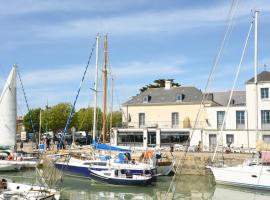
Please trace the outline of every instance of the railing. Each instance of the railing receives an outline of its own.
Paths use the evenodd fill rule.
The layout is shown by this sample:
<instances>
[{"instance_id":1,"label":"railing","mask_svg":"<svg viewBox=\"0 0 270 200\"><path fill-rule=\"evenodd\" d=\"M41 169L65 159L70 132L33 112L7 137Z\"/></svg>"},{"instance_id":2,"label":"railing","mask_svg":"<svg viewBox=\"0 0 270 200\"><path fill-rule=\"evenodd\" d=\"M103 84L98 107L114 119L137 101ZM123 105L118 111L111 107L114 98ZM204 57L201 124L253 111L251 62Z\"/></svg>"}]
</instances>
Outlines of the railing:
<instances>
[{"instance_id":1,"label":"railing","mask_svg":"<svg viewBox=\"0 0 270 200\"><path fill-rule=\"evenodd\" d=\"M193 127L195 123L194 121L179 121L179 124L172 124L172 122L170 121L146 121L143 125L138 123L140 122L138 121L133 121L131 122L123 122L120 127L120 125L119 124L118 128L172 128L176 129L181 128L193 128ZM205 127L207 127L207 125L206 121L200 121L196 123L196 129L201 129Z\"/></svg>"}]
</instances>

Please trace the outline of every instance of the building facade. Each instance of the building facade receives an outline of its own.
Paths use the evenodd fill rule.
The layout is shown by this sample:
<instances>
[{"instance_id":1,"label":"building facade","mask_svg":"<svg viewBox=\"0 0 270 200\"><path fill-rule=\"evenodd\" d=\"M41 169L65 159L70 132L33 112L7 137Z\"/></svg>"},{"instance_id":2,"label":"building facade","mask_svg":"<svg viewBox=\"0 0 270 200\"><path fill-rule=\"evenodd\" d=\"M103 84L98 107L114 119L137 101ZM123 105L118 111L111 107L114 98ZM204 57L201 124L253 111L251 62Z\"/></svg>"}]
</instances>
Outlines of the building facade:
<instances>
[{"instance_id":1,"label":"building facade","mask_svg":"<svg viewBox=\"0 0 270 200\"><path fill-rule=\"evenodd\" d=\"M114 134L112 140L115 145L124 145L145 147L161 147L170 146L173 144L188 144L192 146L200 144L207 150L213 148L218 144L222 146L228 146L247 148L255 148L257 139L270 143L270 100L269 96L270 80L270 72L264 71L258 75L257 87L254 82L254 78L248 80L245 84L246 91L234 91L229 103L230 91L224 92L215 92L207 94L203 94L200 90L194 87L172 87L171 81L166 81L164 88L151 88L133 97L122 105L123 118L123 127L114 130ZM192 139L188 140L189 136Z\"/></svg>"}]
</instances>

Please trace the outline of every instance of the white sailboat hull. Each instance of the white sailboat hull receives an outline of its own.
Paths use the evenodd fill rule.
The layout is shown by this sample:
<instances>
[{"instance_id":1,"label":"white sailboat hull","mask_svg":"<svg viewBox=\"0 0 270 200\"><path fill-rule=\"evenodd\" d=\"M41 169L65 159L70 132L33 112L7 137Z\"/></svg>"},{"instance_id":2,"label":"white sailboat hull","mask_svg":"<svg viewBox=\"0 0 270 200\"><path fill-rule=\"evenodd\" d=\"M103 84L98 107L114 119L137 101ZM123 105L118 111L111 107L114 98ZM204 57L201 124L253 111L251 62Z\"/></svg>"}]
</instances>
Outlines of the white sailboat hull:
<instances>
[{"instance_id":1,"label":"white sailboat hull","mask_svg":"<svg viewBox=\"0 0 270 200\"><path fill-rule=\"evenodd\" d=\"M17 171L18 170L21 168L35 168L37 165L38 164L37 161L27 161L21 160L23 161L9 160L0 160L0 172L2 167L7 165L15 167L17 167Z\"/></svg>"},{"instance_id":2,"label":"white sailboat hull","mask_svg":"<svg viewBox=\"0 0 270 200\"><path fill-rule=\"evenodd\" d=\"M0 164L0 171L18 171L22 168L21 167L20 165L8 164Z\"/></svg>"},{"instance_id":3,"label":"white sailboat hull","mask_svg":"<svg viewBox=\"0 0 270 200\"><path fill-rule=\"evenodd\" d=\"M8 182L7 185L7 189L4 190L0 195L0 199L14 199L18 200L22 199L27 200L56 200L60 199L60 193L52 189L47 189L43 187L38 186L34 186L26 184L12 183Z\"/></svg>"},{"instance_id":4,"label":"white sailboat hull","mask_svg":"<svg viewBox=\"0 0 270 200\"><path fill-rule=\"evenodd\" d=\"M270 167L268 166L257 165L251 166L244 166L240 165L242 166L230 167L221 167L223 168L210 167L212 171L216 181L216 183L221 184L250 188L257 189L261 189L270 190Z\"/></svg>"},{"instance_id":5,"label":"white sailboat hull","mask_svg":"<svg viewBox=\"0 0 270 200\"><path fill-rule=\"evenodd\" d=\"M169 175L172 170L173 172L173 169L175 165L175 160L168 162L161 163L163 162L157 164L157 174L159 174L165 176Z\"/></svg>"}]
</instances>

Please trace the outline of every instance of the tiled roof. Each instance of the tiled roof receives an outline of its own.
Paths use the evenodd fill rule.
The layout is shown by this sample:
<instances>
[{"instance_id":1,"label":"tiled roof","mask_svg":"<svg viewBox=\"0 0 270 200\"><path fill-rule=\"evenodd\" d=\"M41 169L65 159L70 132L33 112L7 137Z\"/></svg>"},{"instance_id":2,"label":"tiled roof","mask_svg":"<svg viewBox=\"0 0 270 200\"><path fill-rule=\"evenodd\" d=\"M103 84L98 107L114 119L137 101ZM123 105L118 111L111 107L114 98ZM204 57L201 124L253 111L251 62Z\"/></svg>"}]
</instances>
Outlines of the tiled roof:
<instances>
[{"instance_id":1,"label":"tiled roof","mask_svg":"<svg viewBox=\"0 0 270 200\"><path fill-rule=\"evenodd\" d=\"M229 99L230 95L230 91L225 91L227 92L215 92L211 93L212 95L212 99L210 99L219 105L223 106L227 106ZM246 92L244 91L234 91L232 97L230 106L242 106L246 105Z\"/></svg>"},{"instance_id":2,"label":"tiled roof","mask_svg":"<svg viewBox=\"0 0 270 200\"><path fill-rule=\"evenodd\" d=\"M195 87L185 87L179 86L181 87L173 87L169 89L161 88L150 88L136 96L134 96L129 100L122 105L132 105L151 104L171 104L192 103L200 103L202 99L202 95L203 96L201 91ZM177 100L177 96L178 97L181 96L182 100Z\"/></svg>"},{"instance_id":3,"label":"tiled roof","mask_svg":"<svg viewBox=\"0 0 270 200\"><path fill-rule=\"evenodd\" d=\"M265 71L261 72L261 73L257 75L257 81L260 82L270 82L270 72L268 71ZM245 83L254 83L254 77L252 78Z\"/></svg>"}]
</instances>

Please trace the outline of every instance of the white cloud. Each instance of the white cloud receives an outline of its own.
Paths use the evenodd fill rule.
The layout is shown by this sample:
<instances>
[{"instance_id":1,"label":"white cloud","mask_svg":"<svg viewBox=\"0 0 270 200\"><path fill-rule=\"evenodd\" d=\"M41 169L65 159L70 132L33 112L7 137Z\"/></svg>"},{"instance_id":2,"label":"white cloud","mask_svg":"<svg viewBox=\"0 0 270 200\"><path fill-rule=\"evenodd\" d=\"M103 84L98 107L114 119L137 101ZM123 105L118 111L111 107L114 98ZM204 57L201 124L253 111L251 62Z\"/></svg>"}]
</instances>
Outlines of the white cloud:
<instances>
[{"instance_id":1,"label":"white cloud","mask_svg":"<svg viewBox=\"0 0 270 200\"><path fill-rule=\"evenodd\" d=\"M44 27L46 30L39 33L41 37L46 38L78 37L83 37L95 34L97 32L108 32L113 35L139 34L156 33L166 32L171 33L180 32L200 27L215 26L224 23L230 6L229 2L228 4L220 4L216 6L205 7L203 6L195 8L178 8L160 11L158 10L153 11L145 10L134 13L130 13L118 14L113 17L111 16L87 18L80 18L72 20L56 25ZM239 18L245 16L250 15L250 11L256 4L252 2L240 4L236 12L236 17ZM270 10L270 5L263 2L257 3L257 7L261 8L265 12Z\"/></svg>"},{"instance_id":2,"label":"white cloud","mask_svg":"<svg viewBox=\"0 0 270 200\"><path fill-rule=\"evenodd\" d=\"M75 1L71 0L65 0L63 3L63 0L48 0L44 1L30 0L26 0L22 1L9 1L0 4L0 16L3 15L7 16L14 15L37 14L43 13L68 12L81 12L86 11L91 12L114 11L123 7L125 7L129 4L127 2L119 0L109 1L103 1L103 2L92 0L91 1L85 0L79 0Z\"/></svg>"}]
</instances>

